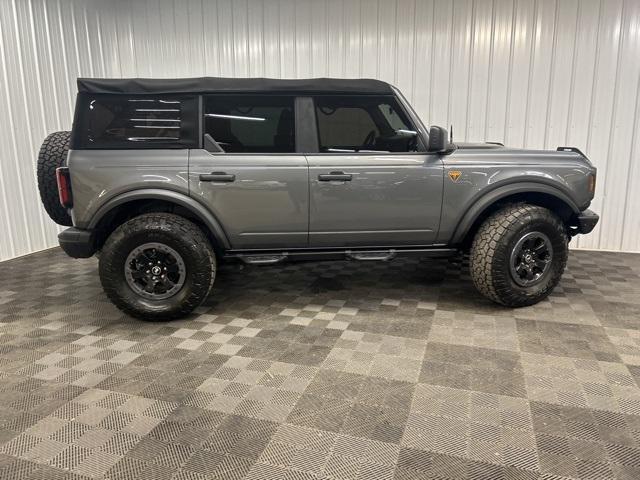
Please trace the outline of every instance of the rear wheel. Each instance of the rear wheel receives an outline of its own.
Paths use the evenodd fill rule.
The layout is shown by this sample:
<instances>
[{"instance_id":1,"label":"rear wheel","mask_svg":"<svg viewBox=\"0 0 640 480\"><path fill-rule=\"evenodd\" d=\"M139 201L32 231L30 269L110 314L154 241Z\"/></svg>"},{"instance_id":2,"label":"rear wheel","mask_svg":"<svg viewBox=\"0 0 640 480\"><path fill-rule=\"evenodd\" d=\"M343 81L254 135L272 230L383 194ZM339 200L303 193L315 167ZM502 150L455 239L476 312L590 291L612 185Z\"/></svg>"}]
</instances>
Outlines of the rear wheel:
<instances>
[{"instance_id":1,"label":"rear wheel","mask_svg":"<svg viewBox=\"0 0 640 480\"><path fill-rule=\"evenodd\" d=\"M568 238L564 224L557 216L546 208L527 204L515 204L495 212L482 224L473 241L470 258L470 273L476 288L484 295L495 302L512 307L520 307L534 304L547 297L557 285L565 268L568 255Z\"/></svg>"},{"instance_id":2,"label":"rear wheel","mask_svg":"<svg viewBox=\"0 0 640 480\"><path fill-rule=\"evenodd\" d=\"M44 207L51 219L59 225L69 226L73 225L71 217L68 212L60 203L56 175L56 170L58 167L65 166L69 148L70 136L70 132L66 131L55 132L46 137L39 151L37 163L37 177L39 193Z\"/></svg>"},{"instance_id":3,"label":"rear wheel","mask_svg":"<svg viewBox=\"0 0 640 480\"><path fill-rule=\"evenodd\" d=\"M102 250L99 262L100 279L106 294L117 307L131 315L145 320L158 321L174 319L186 315L203 302L209 293L215 277L216 263L214 252L207 238L195 224L175 214L153 213L135 217L119 227L109 236Z\"/></svg>"}]
</instances>

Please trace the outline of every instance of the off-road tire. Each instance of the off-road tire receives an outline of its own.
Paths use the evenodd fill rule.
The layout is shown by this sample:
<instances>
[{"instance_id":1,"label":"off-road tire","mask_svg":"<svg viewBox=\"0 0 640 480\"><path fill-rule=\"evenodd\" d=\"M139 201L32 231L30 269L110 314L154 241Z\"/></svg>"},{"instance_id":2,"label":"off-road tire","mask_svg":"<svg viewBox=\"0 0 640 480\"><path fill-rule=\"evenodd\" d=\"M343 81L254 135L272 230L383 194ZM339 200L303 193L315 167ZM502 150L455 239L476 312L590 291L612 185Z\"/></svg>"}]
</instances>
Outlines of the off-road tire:
<instances>
[{"instance_id":1,"label":"off-road tire","mask_svg":"<svg viewBox=\"0 0 640 480\"><path fill-rule=\"evenodd\" d=\"M52 220L59 225L68 226L72 226L72 219L68 212L60 203L56 175L56 170L58 167L65 166L70 142L70 132L66 131L61 131L52 133L46 137L39 151L37 163L37 180L40 197L46 211Z\"/></svg>"},{"instance_id":2,"label":"off-road tire","mask_svg":"<svg viewBox=\"0 0 640 480\"><path fill-rule=\"evenodd\" d=\"M178 215L166 213L151 213L138 216L119 226L108 238L103 247L99 261L99 275L104 290L108 297L119 309L132 316L149 321L164 321L183 317L200 305L207 297L212 287L216 272L216 260L214 252L209 241L202 231L193 223ZM186 280L180 290L172 296L163 300L147 299L135 292L128 283L125 277L125 263L128 256L136 247L149 242L157 242L168 246L180 254L186 266Z\"/></svg>"},{"instance_id":3,"label":"off-road tire","mask_svg":"<svg viewBox=\"0 0 640 480\"><path fill-rule=\"evenodd\" d=\"M557 285L564 271L568 255L568 237L566 228L560 218L548 209L530 204L521 203L507 206L488 217L480 227L473 241L470 256L470 272L473 283L482 294L496 303L511 307L521 307L535 304L548 296ZM551 264L548 271L538 284L527 286L517 285L510 272L510 256L517 242L524 234L535 231L544 233L550 240L553 250Z\"/></svg>"}]
</instances>

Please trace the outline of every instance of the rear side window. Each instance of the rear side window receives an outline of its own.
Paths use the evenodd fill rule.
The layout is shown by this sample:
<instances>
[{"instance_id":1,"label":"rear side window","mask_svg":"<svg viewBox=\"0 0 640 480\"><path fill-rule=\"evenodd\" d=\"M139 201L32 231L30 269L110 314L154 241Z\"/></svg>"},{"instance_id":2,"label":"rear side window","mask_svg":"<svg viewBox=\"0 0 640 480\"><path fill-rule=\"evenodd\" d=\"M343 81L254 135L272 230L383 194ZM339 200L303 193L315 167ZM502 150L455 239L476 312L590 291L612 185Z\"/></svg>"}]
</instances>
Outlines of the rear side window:
<instances>
[{"instance_id":1,"label":"rear side window","mask_svg":"<svg viewBox=\"0 0 640 480\"><path fill-rule=\"evenodd\" d=\"M73 142L75 148L94 148L98 149L119 148L125 149L148 148L197 148L197 96L162 96L140 95L135 96L119 95L79 96Z\"/></svg>"},{"instance_id":2,"label":"rear side window","mask_svg":"<svg viewBox=\"0 0 640 480\"><path fill-rule=\"evenodd\" d=\"M290 96L223 95L210 95L205 98L205 112L204 133L209 133L225 152L264 153L286 153L295 152L294 97Z\"/></svg>"},{"instance_id":3,"label":"rear side window","mask_svg":"<svg viewBox=\"0 0 640 480\"><path fill-rule=\"evenodd\" d=\"M352 152L365 151L408 152L417 150L417 135L410 121L399 106L394 97L390 96L319 96L314 98L320 147L321 152Z\"/></svg>"}]
</instances>

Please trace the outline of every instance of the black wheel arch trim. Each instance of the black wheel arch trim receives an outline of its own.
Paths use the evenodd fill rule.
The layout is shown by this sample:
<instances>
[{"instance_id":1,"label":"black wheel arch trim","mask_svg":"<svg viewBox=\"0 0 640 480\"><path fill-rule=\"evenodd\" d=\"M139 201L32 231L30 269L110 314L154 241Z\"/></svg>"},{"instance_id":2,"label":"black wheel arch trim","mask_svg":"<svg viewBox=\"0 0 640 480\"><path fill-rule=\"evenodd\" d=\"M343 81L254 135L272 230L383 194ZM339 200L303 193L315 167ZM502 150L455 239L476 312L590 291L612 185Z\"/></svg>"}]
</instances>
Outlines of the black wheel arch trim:
<instances>
[{"instance_id":1,"label":"black wheel arch trim","mask_svg":"<svg viewBox=\"0 0 640 480\"><path fill-rule=\"evenodd\" d=\"M206 207L196 200L182 193L171 190L155 189L139 189L126 192L112 198L100 207L92 217L87 227L89 229L95 229L102 218L115 208L126 203L138 200L161 200L175 204L188 210L201 220L222 248L227 249L231 248L228 238L220 223L216 218Z\"/></svg>"},{"instance_id":2,"label":"black wheel arch trim","mask_svg":"<svg viewBox=\"0 0 640 480\"><path fill-rule=\"evenodd\" d=\"M571 208L574 214L579 214L581 210L571 197L556 186L540 182L533 182L528 181L500 185L488 192L482 192L481 196L471 200L471 205L458 222L455 229L450 243L456 245L462 243L469 231L480 216L489 207L502 199L513 195L525 193L540 193L549 195L561 201Z\"/></svg>"}]
</instances>

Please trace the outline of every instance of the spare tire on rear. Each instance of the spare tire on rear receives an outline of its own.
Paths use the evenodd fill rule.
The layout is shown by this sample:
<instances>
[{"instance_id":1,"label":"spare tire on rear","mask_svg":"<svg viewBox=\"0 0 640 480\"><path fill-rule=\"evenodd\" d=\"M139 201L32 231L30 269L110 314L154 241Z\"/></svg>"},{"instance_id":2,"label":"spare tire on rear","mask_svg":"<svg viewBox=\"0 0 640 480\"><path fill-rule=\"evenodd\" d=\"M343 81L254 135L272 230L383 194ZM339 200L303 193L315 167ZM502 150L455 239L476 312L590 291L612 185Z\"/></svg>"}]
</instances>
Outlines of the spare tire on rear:
<instances>
[{"instance_id":1,"label":"spare tire on rear","mask_svg":"<svg viewBox=\"0 0 640 480\"><path fill-rule=\"evenodd\" d=\"M45 209L52 220L60 225L68 226L72 226L72 219L68 212L60 203L56 175L56 168L66 165L67 154L69 149L70 137L71 132L65 131L61 131L50 134L46 137L40 149L37 164L37 175L38 187L41 199Z\"/></svg>"}]
</instances>

